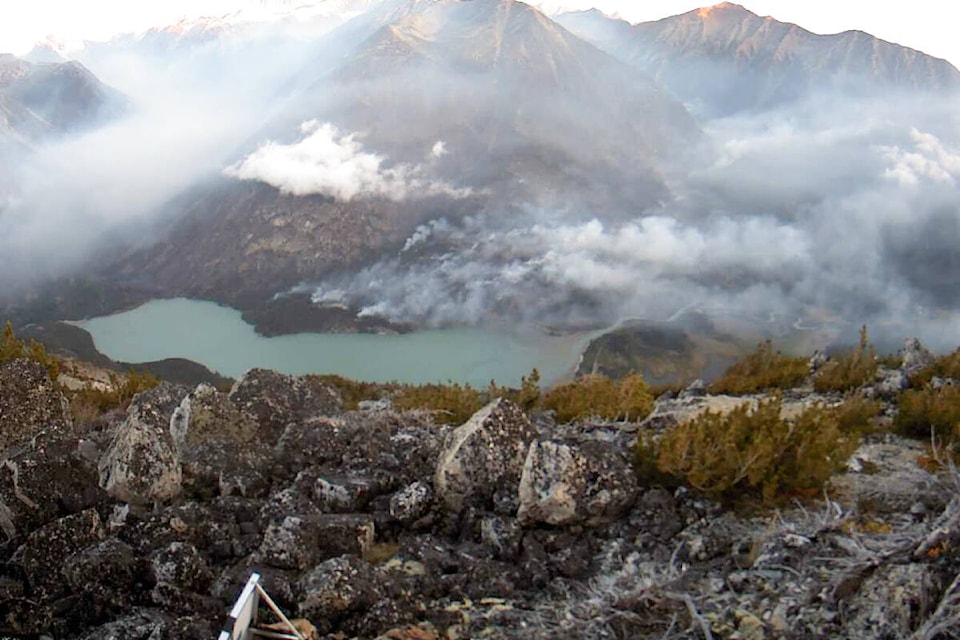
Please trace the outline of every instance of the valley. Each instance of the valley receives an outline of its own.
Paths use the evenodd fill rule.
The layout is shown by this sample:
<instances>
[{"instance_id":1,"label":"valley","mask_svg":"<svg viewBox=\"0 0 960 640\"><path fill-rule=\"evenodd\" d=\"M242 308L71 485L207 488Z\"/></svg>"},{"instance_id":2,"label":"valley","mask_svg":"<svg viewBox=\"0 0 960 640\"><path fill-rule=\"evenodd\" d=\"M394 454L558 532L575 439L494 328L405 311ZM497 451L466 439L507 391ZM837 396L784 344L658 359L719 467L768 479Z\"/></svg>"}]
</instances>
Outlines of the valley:
<instances>
[{"instance_id":1,"label":"valley","mask_svg":"<svg viewBox=\"0 0 960 640\"><path fill-rule=\"evenodd\" d=\"M191 298L233 307L265 337L308 332L389 334L443 330L574 334L612 329L634 320L657 327L687 313L703 316L710 329L688 344L682 378L709 374L716 354L732 356L767 336L798 352L851 342L863 322L882 343L915 333L937 349L947 349L957 328L956 257L960 127L951 116L960 74L949 62L856 31L822 36L729 2L635 26L595 11L548 14L515 0L385 0L320 5L285 21L202 20L86 44L70 57L39 48L32 61L4 57L2 140L11 140L0 177L1 311L17 324L94 318L162 299ZM666 371L667 339L649 365ZM827 331L794 331L826 317Z\"/></svg>"}]
</instances>

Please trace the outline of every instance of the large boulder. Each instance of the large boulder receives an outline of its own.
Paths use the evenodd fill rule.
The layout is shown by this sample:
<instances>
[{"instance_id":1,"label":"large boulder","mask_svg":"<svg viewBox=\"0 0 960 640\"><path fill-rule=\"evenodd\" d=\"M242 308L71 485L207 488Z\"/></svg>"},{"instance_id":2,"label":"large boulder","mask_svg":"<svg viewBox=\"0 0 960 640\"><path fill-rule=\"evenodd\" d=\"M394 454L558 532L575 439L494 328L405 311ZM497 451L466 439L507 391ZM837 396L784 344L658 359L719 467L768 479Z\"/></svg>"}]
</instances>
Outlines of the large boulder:
<instances>
[{"instance_id":1,"label":"large boulder","mask_svg":"<svg viewBox=\"0 0 960 640\"><path fill-rule=\"evenodd\" d=\"M5 460L0 461L0 530L9 538L28 533L65 515L75 513L103 502L109 498L98 485L98 473L96 464L81 453L79 439L54 425L40 429L32 438L8 449Z\"/></svg>"},{"instance_id":2,"label":"large boulder","mask_svg":"<svg viewBox=\"0 0 960 640\"><path fill-rule=\"evenodd\" d=\"M294 422L286 426L275 448L277 473L283 471L291 476L308 467L330 467L344 472L352 470L383 479L390 478L397 486L418 480L434 472L445 429L418 420L418 416L388 412L362 412L350 411L339 416L312 418L302 423Z\"/></svg>"},{"instance_id":3,"label":"large boulder","mask_svg":"<svg viewBox=\"0 0 960 640\"><path fill-rule=\"evenodd\" d=\"M921 342L919 339L914 337L906 339L901 353L902 359L901 369L908 375L916 373L935 362L935 357Z\"/></svg>"},{"instance_id":4,"label":"large boulder","mask_svg":"<svg viewBox=\"0 0 960 640\"><path fill-rule=\"evenodd\" d=\"M449 511L459 513L469 506L488 508L509 515L517 509L517 490L525 458L531 442L536 438L536 431L520 407L510 401L501 398L491 403L476 413L464 424L453 431L444 443L434 477L434 489Z\"/></svg>"},{"instance_id":5,"label":"large boulder","mask_svg":"<svg viewBox=\"0 0 960 640\"><path fill-rule=\"evenodd\" d=\"M378 600L377 574L371 565L359 558L343 556L325 561L308 572L301 579L299 585L302 598L299 604L299 614L311 620L320 630L329 631L332 623L346 614L368 608Z\"/></svg>"},{"instance_id":6,"label":"large boulder","mask_svg":"<svg viewBox=\"0 0 960 640\"><path fill-rule=\"evenodd\" d=\"M62 574L67 584L74 593L84 594L95 615L101 615L107 611L124 611L132 605L134 593L146 573L142 560L136 557L132 548L116 538L109 538L101 542L97 542L69 556L63 563Z\"/></svg>"},{"instance_id":7,"label":"large boulder","mask_svg":"<svg viewBox=\"0 0 960 640\"><path fill-rule=\"evenodd\" d=\"M324 560L341 555L363 555L373 544L375 537L375 525L368 515L361 514L321 514L303 517L288 516L281 522L268 525L256 557L259 562L279 569L304 570Z\"/></svg>"},{"instance_id":8,"label":"large boulder","mask_svg":"<svg viewBox=\"0 0 960 640\"><path fill-rule=\"evenodd\" d=\"M240 411L228 397L207 384L201 384L181 401L171 417L171 433L182 467L184 492L189 495L208 498L219 493L262 497L270 487L262 471L269 465L270 458L265 452L265 448L257 441L258 427L255 419L247 413Z\"/></svg>"},{"instance_id":9,"label":"large boulder","mask_svg":"<svg viewBox=\"0 0 960 640\"><path fill-rule=\"evenodd\" d=\"M0 453L31 438L40 431L51 429L66 430L72 426L69 407L63 395L49 377L47 370L36 362L24 359L19 359L0 364Z\"/></svg>"},{"instance_id":10,"label":"large boulder","mask_svg":"<svg viewBox=\"0 0 960 640\"><path fill-rule=\"evenodd\" d=\"M97 511L90 509L55 521L31 533L15 553L13 559L14 564L18 565L26 578L32 595L36 599L41 599L67 591L68 587L62 573L65 559L91 545L100 543L106 536L105 527Z\"/></svg>"},{"instance_id":11,"label":"large boulder","mask_svg":"<svg viewBox=\"0 0 960 640\"><path fill-rule=\"evenodd\" d=\"M166 502L178 496L182 489L182 470L175 443L171 434L171 418L186 392L182 388L166 382L150 390L139 394L130 403L125 420L115 427L111 442L99 460L100 484L109 494L119 501L143 504Z\"/></svg>"},{"instance_id":12,"label":"large boulder","mask_svg":"<svg viewBox=\"0 0 960 640\"><path fill-rule=\"evenodd\" d=\"M97 469L78 450L80 442L73 432L68 405L65 399L48 377L46 369L34 361L16 360L0 365L0 530L9 538L27 533L66 514L74 513L91 506L107 497L97 486Z\"/></svg>"},{"instance_id":13,"label":"large boulder","mask_svg":"<svg viewBox=\"0 0 960 640\"><path fill-rule=\"evenodd\" d=\"M229 398L238 408L254 417L259 425L257 439L265 446L273 446L277 441L289 423L301 423L313 417L339 415L343 409L343 401L337 389L310 376L294 377L263 369L252 369L239 380L230 391Z\"/></svg>"},{"instance_id":14,"label":"large boulder","mask_svg":"<svg viewBox=\"0 0 960 640\"><path fill-rule=\"evenodd\" d=\"M603 442L586 442L574 444L550 441L531 443L524 465L518 491L520 503L517 519L523 524L545 523L552 525L568 525L582 523L593 525L613 520L628 510L635 500L638 489L633 468L618 446Z\"/></svg>"}]
</instances>

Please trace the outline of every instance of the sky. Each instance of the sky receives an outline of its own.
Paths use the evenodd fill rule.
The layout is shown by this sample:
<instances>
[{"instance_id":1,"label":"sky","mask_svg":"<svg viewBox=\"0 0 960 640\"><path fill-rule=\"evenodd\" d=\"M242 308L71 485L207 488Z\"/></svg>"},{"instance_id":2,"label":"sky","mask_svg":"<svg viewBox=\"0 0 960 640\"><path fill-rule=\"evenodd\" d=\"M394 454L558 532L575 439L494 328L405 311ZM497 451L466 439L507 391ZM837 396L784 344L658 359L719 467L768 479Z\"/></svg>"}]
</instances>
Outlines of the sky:
<instances>
[{"instance_id":1,"label":"sky","mask_svg":"<svg viewBox=\"0 0 960 640\"><path fill-rule=\"evenodd\" d=\"M274 10L292 0L0 0L0 52L26 53L34 43L52 36L59 41L76 42L84 39L101 40L123 32L139 32L154 26L173 24L182 18L225 15L241 10L257 15ZM948 60L960 68L960 39L954 34L960 14L960 5L942 0L911 0L907 2L875 2L831 0L744 0L740 3L758 14L797 24L817 33L834 33L853 28ZM691 0L529 0L547 10L596 8L634 22L653 20L685 12L712 2Z\"/></svg>"}]
</instances>

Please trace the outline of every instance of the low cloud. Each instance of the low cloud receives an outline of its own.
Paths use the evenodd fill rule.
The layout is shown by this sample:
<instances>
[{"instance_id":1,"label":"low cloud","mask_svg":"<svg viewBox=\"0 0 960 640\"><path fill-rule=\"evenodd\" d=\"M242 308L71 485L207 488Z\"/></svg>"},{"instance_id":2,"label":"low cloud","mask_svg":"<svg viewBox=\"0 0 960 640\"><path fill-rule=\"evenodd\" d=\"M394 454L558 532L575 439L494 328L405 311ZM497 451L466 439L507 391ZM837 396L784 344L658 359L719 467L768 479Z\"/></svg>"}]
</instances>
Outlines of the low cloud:
<instances>
[{"instance_id":1,"label":"low cloud","mask_svg":"<svg viewBox=\"0 0 960 640\"><path fill-rule=\"evenodd\" d=\"M912 148L904 149L899 146L880 146L880 151L892 165L885 172L883 176L905 186L915 186L924 181L931 181L935 183L955 185L956 177L960 175L960 155L948 149L937 136L912 128L911 132Z\"/></svg>"},{"instance_id":2,"label":"low cloud","mask_svg":"<svg viewBox=\"0 0 960 640\"><path fill-rule=\"evenodd\" d=\"M288 194L299 196L318 194L332 197L345 202L364 197L381 198L396 201L442 195L455 198L462 198L471 195L471 189L458 189L444 182L427 178L421 165L398 164L387 167L385 157L365 150L357 133L344 133L332 124L311 120L301 124L300 131L304 136L300 141L290 144L267 142L242 160L226 168L223 174L238 179L264 182ZM437 142L430 153L437 159L446 153L443 142Z\"/></svg>"}]
</instances>

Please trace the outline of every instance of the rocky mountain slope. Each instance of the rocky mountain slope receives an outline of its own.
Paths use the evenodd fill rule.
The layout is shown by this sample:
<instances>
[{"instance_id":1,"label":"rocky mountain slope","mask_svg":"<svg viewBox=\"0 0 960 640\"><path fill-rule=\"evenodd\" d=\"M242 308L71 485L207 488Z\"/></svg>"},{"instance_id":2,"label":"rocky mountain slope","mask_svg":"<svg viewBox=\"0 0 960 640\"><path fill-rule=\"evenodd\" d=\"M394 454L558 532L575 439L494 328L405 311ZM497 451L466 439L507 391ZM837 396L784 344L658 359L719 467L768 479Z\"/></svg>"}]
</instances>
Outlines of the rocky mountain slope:
<instances>
[{"instance_id":1,"label":"rocky mountain slope","mask_svg":"<svg viewBox=\"0 0 960 640\"><path fill-rule=\"evenodd\" d=\"M42 140L91 127L122 114L126 106L122 96L102 83L82 65L76 62L31 63L8 54L0 54L0 138L9 146L27 147Z\"/></svg>"},{"instance_id":2,"label":"rocky mountain slope","mask_svg":"<svg viewBox=\"0 0 960 640\"><path fill-rule=\"evenodd\" d=\"M395 412L383 401L346 411L339 391L321 382L253 369L224 394L204 384L192 390L166 383L135 397L127 409L93 424L76 421L42 367L24 359L0 364L1 509L0 631L7 634L139 639L214 637L226 610L252 571L261 573L267 590L288 614L305 619L321 637L389 638L736 637L935 638L956 634L960 508L952 466L938 466L922 443L884 434L868 435L824 493L773 512L727 508L685 488L638 480L632 462L636 435L658 433L707 410L721 411L758 397L713 396L697 386L660 398L644 423L556 423L549 414L527 414L507 400L496 400L459 426L424 412ZM896 393L931 356L911 340L899 366L884 368L857 393L882 401L884 414L896 413ZM784 414L840 398L816 393L806 383L784 393Z\"/></svg>"},{"instance_id":3,"label":"rocky mountain slope","mask_svg":"<svg viewBox=\"0 0 960 640\"><path fill-rule=\"evenodd\" d=\"M523 207L575 210L616 218L654 204L667 195L663 167L700 138L699 130L684 108L649 79L574 36L531 7L512 0L460 2L396 2L347 24L329 38L354 38L353 49L332 72L298 73L293 100L259 134L271 140L247 151L222 180L193 189L169 204L175 222L157 244L131 254L109 273L150 279L168 295L192 295L249 306L299 283L358 268L401 249L419 224L442 217L453 221L481 212L506 221ZM338 154L338 169L328 169L326 152ZM274 163L284 163L290 172L277 174Z\"/></svg>"},{"instance_id":4,"label":"rocky mountain slope","mask_svg":"<svg viewBox=\"0 0 960 640\"><path fill-rule=\"evenodd\" d=\"M960 73L950 63L854 30L832 35L817 35L798 26L755 14L739 5L726 2L664 19L632 26L594 11L563 14L556 19L567 28L614 55L651 74L699 112L713 116L765 109L802 99L815 92L837 91L852 95L891 95L899 91L956 91L960 86Z\"/></svg>"}]
</instances>

